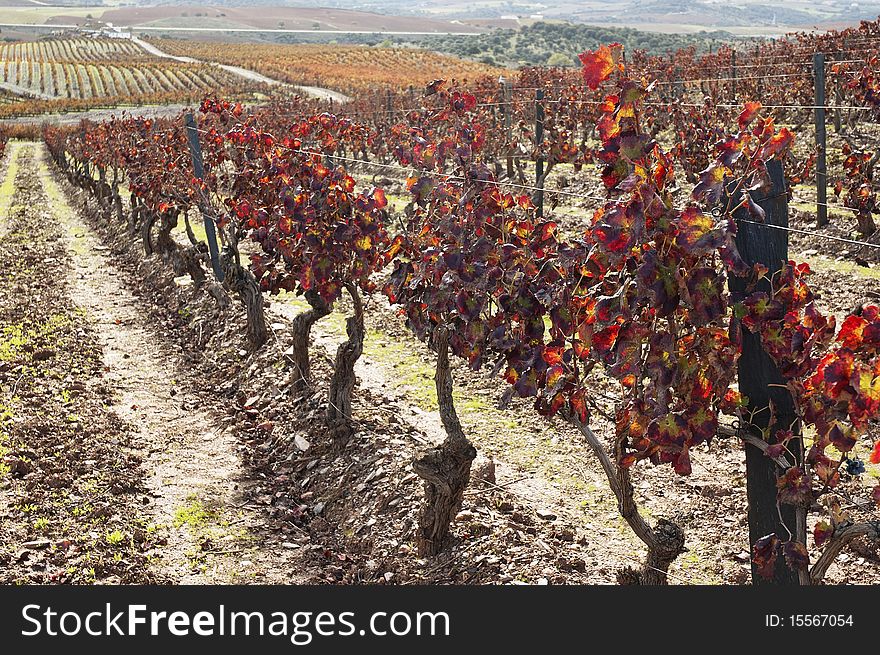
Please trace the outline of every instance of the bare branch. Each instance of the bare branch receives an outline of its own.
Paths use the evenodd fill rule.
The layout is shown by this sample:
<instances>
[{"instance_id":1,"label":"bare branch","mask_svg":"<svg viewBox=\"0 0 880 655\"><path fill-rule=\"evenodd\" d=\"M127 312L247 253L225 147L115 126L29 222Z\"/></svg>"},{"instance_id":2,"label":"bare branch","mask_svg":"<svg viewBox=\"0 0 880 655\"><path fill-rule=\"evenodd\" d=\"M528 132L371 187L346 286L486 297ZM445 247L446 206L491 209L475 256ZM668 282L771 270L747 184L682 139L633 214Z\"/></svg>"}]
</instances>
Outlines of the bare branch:
<instances>
[{"instance_id":1,"label":"bare branch","mask_svg":"<svg viewBox=\"0 0 880 655\"><path fill-rule=\"evenodd\" d=\"M861 523L851 524L837 529L819 558L810 570L810 578L811 584L816 585L821 583L829 567L843 548L858 537L865 536L872 540L880 540L880 520Z\"/></svg>"}]
</instances>

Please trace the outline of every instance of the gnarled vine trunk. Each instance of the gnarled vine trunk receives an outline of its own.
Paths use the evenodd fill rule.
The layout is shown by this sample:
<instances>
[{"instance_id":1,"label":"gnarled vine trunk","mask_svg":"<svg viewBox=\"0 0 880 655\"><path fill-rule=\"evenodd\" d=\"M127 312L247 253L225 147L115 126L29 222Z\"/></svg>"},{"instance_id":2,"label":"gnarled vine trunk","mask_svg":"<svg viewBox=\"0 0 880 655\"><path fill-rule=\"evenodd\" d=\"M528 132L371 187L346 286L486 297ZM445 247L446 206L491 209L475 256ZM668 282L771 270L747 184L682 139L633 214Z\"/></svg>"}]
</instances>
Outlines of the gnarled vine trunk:
<instances>
[{"instance_id":1,"label":"gnarled vine trunk","mask_svg":"<svg viewBox=\"0 0 880 655\"><path fill-rule=\"evenodd\" d=\"M346 324L348 339L337 348L334 370L330 384L328 403L326 414L328 425L335 429L335 435L339 438L348 436L351 431L352 414L351 399L355 383L354 365L362 353L365 333L363 304L356 286L352 283L347 283L346 288L352 299L354 307L354 315L348 318Z\"/></svg>"},{"instance_id":2,"label":"gnarled vine trunk","mask_svg":"<svg viewBox=\"0 0 880 655\"><path fill-rule=\"evenodd\" d=\"M263 295L254 275L239 264L237 253L234 248L228 246L223 249L221 256L221 263L224 273L223 286L230 291L236 293L246 308L247 320L247 339L255 351L264 345L268 338L268 331L265 318Z\"/></svg>"},{"instance_id":3,"label":"gnarled vine trunk","mask_svg":"<svg viewBox=\"0 0 880 655\"><path fill-rule=\"evenodd\" d=\"M114 184L112 191L113 208L116 216L117 221L121 222L125 219L123 205L121 196L119 193L119 189L118 184Z\"/></svg>"},{"instance_id":4,"label":"gnarled vine trunk","mask_svg":"<svg viewBox=\"0 0 880 655\"><path fill-rule=\"evenodd\" d=\"M656 526L652 528L639 513L636 503L629 469L615 463L590 427L576 418L571 420L585 437L590 447L599 460L617 500L619 512L639 538L646 544L648 551L645 562L640 569L626 568L618 572L618 583L623 584L646 585L665 585L668 581L668 569L677 557L684 552L685 534L679 526L665 519L659 519Z\"/></svg>"},{"instance_id":5,"label":"gnarled vine trunk","mask_svg":"<svg viewBox=\"0 0 880 655\"><path fill-rule=\"evenodd\" d=\"M859 233L864 236L872 236L876 231L876 224L870 211L859 211L857 214L857 228Z\"/></svg>"},{"instance_id":6,"label":"gnarled vine trunk","mask_svg":"<svg viewBox=\"0 0 880 655\"><path fill-rule=\"evenodd\" d=\"M436 332L437 362L435 380L440 416L447 436L442 444L417 454L413 462L413 470L425 480L425 500L420 514L416 543L420 556L436 555L442 550L448 535L450 523L460 510L464 493L469 481L471 465L476 456L476 450L464 433L454 406L452 391L453 386L448 353L448 333L443 327Z\"/></svg>"},{"instance_id":7,"label":"gnarled vine trunk","mask_svg":"<svg viewBox=\"0 0 880 655\"><path fill-rule=\"evenodd\" d=\"M202 256L197 246L183 247L171 236L171 231L179 225L179 210L169 210L160 214L159 228L156 243L156 249L165 261L170 263L175 275L179 276L185 274L189 275L198 289L206 282L206 275L201 263Z\"/></svg>"},{"instance_id":8,"label":"gnarled vine trunk","mask_svg":"<svg viewBox=\"0 0 880 655\"><path fill-rule=\"evenodd\" d=\"M159 254L166 258L177 248L177 244L171 236L172 230L176 228L178 224L178 212L175 210L169 210L160 213L159 218L158 233L156 241L156 248Z\"/></svg>"},{"instance_id":9,"label":"gnarled vine trunk","mask_svg":"<svg viewBox=\"0 0 880 655\"><path fill-rule=\"evenodd\" d=\"M132 192L129 197L129 201L130 209L128 225L129 233L133 236L136 234L141 224L142 218L142 207L138 197Z\"/></svg>"},{"instance_id":10,"label":"gnarled vine trunk","mask_svg":"<svg viewBox=\"0 0 880 655\"><path fill-rule=\"evenodd\" d=\"M310 369L309 341L311 328L316 322L330 313L330 307L315 290L307 290L305 294L305 298L309 305L310 309L297 315L293 320L291 328L293 340L292 347L292 361L294 368L293 392L297 395L301 395L309 388L311 380Z\"/></svg>"},{"instance_id":11,"label":"gnarled vine trunk","mask_svg":"<svg viewBox=\"0 0 880 655\"><path fill-rule=\"evenodd\" d=\"M141 235L145 253L148 256L153 255L154 249L152 238L152 228L157 219L156 213L147 209L143 209L141 213L142 217L141 231Z\"/></svg>"}]
</instances>

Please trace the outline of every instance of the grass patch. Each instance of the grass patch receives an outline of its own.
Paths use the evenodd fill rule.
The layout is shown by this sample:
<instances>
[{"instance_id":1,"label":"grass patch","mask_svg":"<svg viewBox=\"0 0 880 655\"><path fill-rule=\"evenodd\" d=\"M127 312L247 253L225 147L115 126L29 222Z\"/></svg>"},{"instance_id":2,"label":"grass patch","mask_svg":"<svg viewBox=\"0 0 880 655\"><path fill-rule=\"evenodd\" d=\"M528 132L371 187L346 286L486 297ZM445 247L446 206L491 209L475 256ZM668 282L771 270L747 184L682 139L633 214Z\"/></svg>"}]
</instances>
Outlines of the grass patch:
<instances>
[{"instance_id":1,"label":"grass patch","mask_svg":"<svg viewBox=\"0 0 880 655\"><path fill-rule=\"evenodd\" d=\"M838 216L847 219L856 220L852 210L842 207L839 208L829 204L827 208L827 212L829 216ZM790 208L808 213L816 211L816 204L810 202L792 201L788 203Z\"/></svg>"},{"instance_id":2,"label":"grass patch","mask_svg":"<svg viewBox=\"0 0 880 655\"><path fill-rule=\"evenodd\" d=\"M25 334L25 330L23 324L15 324L4 326L2 330L2 337L0 337L0 361L10 361L16 358L20 350L28 343L28 339Z\"/></svg>"},{"instance_id":3,"label":"grass patch","mask_svg":"<svg viewBox=\"0 0 880 655\"><path fill-rule=\"evenodd\" d=\"M397 390L405 391L408 398L413 404L425 411L434 411L438 409L433 375L434 369L413 353L410 345L404 342L393 340L383 333L369 328L365 336L364 355L388 368L393 369L394 374L393 379L389 378L389 383Z\"/></svg>"},{"instance_id":4,"label":"grass patch","mask_svg":"<svg viewBox=\"0 0 880 655\"><path fill-rule=\"evenodd\" d=\"M676 561L682 572L686 574L688 583L691 584L710 584L715 585L722 584L722 580L705 570L704 566L706 562L711 561L711 557L699 552L699 547L688 551L680 556ZM675 569L670 572L670 578L675 580Z\"/></svg>"},{"instance_id":5,"label":"grass patch","mask_svg":"<svg viewBox=\"0 0 880 655\"><path fill-rule=\"evenodd\" d=\"M0 361L11 361L16 359L20 356L23 349L30 344L46 341L55 341L51 339L54 332L65 326L69 320L64 314L54 314L44 322L32 327L26 327L24 323L18 323L5 326L0 331ZM62 341L56 345L63 346Z\"/></svg>"},{"instance_id":6,"label":"grass patch","mask_svg":"<svg viewBox=\"0 0 880 655\"><path fill-rule=\"evenodd\" d=\"M198 530L204 528L217 520L218 515L214 510L208 509L201 500L194 496L188 497L188 504L177 509L174 516L173 524L175 528L180 528L185 525L194 530Z\"/></svg>"},{"instance_id":7,"label":"grass patch","mask_svg":"<svg viewBox=\"0 0 880 655\"><path fill-rule=\"evenodd\" d=\"M880 268L866 267L861 266L852 261L846 260L838 261L822 257L810 258L804 258L808 262L811 267L817 270L832 271L850 276L874 279L880 279Z\"/></svg>"},{"instance_id":8,"label":"grass patch","mask_svg":"<svg viewBox=\"0 0 880 655\"><path fill-rule=\"evenodd\" d=\"M346 329L346 314L338 310L337 305L334 305L333 311L327 316L319 320L320 329L334 337L338 336L341 340L347 338ZM303 297L283 290L275 297L276 302L280 302L295 308L299 312L309 311L310 307Z\"/></svg>"},{"instance_id":9,"label":"grass patch","mask_svg":"<svg viewBox=\"0 0 880 655\"><path fill-rule=\"evenodd\" d=\"M199 217L190 217L190 224L194 235L197 240L207 243L207 234L204 225L204 221ZM183 217L181 216L178 221L178 225L176 230L186 237L186 243L190 243L186 232L186 226Z\"/></svg>"}]
</instances>

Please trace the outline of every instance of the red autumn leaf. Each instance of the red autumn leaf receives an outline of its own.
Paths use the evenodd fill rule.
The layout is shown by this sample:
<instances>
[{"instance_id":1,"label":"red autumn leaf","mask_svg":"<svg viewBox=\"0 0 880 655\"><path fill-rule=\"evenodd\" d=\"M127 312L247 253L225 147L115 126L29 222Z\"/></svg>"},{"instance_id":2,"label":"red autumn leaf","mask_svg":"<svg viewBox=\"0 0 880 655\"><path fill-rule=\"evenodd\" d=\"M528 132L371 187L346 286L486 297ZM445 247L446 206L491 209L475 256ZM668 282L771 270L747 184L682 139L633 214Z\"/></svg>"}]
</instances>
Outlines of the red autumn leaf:
<instances>
[{"instance_id":1,"label":"red autumn leaf","mask_svg":"<svg viewBox=\"0 0 880 655\"><path fill-rule=\"evenodd\" d=\"M585 395L585 389L579 389L572 394L570 401L572 409L577 415L578 419L583 423L586 423L589 417L588 409L586 404Z\"/></svg>"},{"instance_id":2,"label":"red autumn leaf","mask_svg":"<svg viewBox=\"0 0 880 655\"><path fill-rule=\"evenodd\" d=\"M787 541L782 546L784 557L786 562L791 568L799 570L806 570L809 566L809 555L805 545L796 541Z\"/></svg>"},{"instance_id":3,"label":"red autumn leaf","mask_svg":"<svg viewBox=\"0 0 880 655\"><path fill-rule=\"evenodd\" d=\"M619 325L612 325L594 334L592 343L594 347L599 354L604 356L610 351L613 346L620 328Z\"/></svg>"},{"instance_id":4,"label":"red autumn leaf","mask_svg":"<svg viewBox=\"0 0 880 655\"><path fill-rule=\"evenodd\" d=\"M517 199L518 206L522 209L532 209L534 206L531 199L528 195L520 195Z\"/></svg>"},{"instance_id":5,"label":"red autumn leaf","mask_svg":"<svg viewBox=\"0 0 880 655\"><path fill-rule=\"evenodd\" d=\"M777 134L770 138L761 150L760 157L765 160L777 156L781 155L788 151L795 138L794 134L787 129L783 127Z\"/></svg>"},{"instance_id":6,"label":"red autumn leaf","mask_svg":"<svg viewBox=\"0 0 880 655\"><path fill-rule=\"evenodd\" d=\"M744 129L749 124L750 124L762 106L761 102L755 101L745 102L743 111L738 115L738 121L740 129Z\"/></svg>"},{"instance_id":7,"label":"red autumn leaf","mask_svg":"<svg viewBox=\"0 0 880 655\"><path fill-rule=\"evenodd\" d=\"M614 71L616 67L615 59L612 47L606 46L600 46L596 51L586 51L578 56L583 65L583 76L589 88L596 90L600 84L608 79Z\"/></svg>"},{"instance_id":8,"label":"red autumn leaf","mask_svg":"<svg viewBox=\"0 0 880 655\"><path fill-rule=\"evenodd\" d=\"M759 574L764 578L768 578L772 577L779 552L781 543L778 537L774 533L760 538L755 543L753 550L753 561Z\"/></svg>"},{"instance_id":9,"label":"red autumn leaf","mask_svg":"<svg viewBox=\"0 0 880 655\"><path fill-rule=\"evenodd\" d=\"M820 521L814 528L813 534L816 546L819 547L827 541L832 535L834 531L833 527L826 521Z\"/></svg>"},{"instance_id":10,"label":"red autumn leaf","mask_svg":"<svg viewBox=\"0 0 880 655\"><path fill-rule=\"evenodd\" d=\"M837 337L837 341L842 343L844 347L851 349L855 349L861 344L863 331L868 324L866 320L859 316L855 315L850 315L844 321Z\"/></svg>"},{"instance_id":11,"label":"red autumn leaf","mask_svg":"<svg viewBox=\"0 0 880 655\"><path fill-rule=\"evenodd\" d=\"M870 463L875 464L880 464L880 439L875 444L869 458Z\"/></svg>"},{"instance_id":12,"label":"red autumn leaf","mask_svg":"<svg viewBox=\"0 0 880 655\"><path fill-rule=\"evenodd\" d=\"M564 376L564 368L560 365L553 366L547 371L545 383L546 388L553 389Z\"/></svg>"},{"instance_id":13,"label":"red autumn leaf","mask_svg":"<svg viewBox=\"0 0 880 655\"><path fill-rule=\"evenodd\" d=\"M726 175L730 173L730 169L717 163L713 162L705 169L700 174L700 181L694 188L692 194L695 200L703 200L709 204L714 204L720 199L723 183Z\"/></svg>"},{"instance_id":14,"label":"red autumn leaf","mask_svg":"<svg viewBox=\"0 0 880 655\"><path fill-rule=\"evenodd\" d=\"M621 103L631 104L636 102L646 95L649 89L644 88L632 80L627 80L622 86L620 92L620 99Z\"/></svg>"},{"instance_id":15,"label":"red autumn leaf","mask_svg":"<svg viewBox=\"0 0 880 655\"><path fill-rule=\"evenodd\" d=\"M825 455L820 455L816 457L813 469L820 482L830 488L836 487L840 482L839 466L838 462L833 461Z\"/></svg>"},{"instance_id":16,"label":"red autumn leaf","mask_svg":"<svg viewBox=\"0 0 880 655\"><path fill-rule=\"evenodd\" d=\"M621 127L619 121L611 115L606 114L601 117L597 123L597 129L600 139L603 144L607 144L621 133Z\"/></svg>"},{"instance_id":17,"label":"red autumn leaf","mask_svg":"<svg viewBox=\"0 0 880 655\"><path fill-rule=\"evenodd\" d=\"M468 293L466 289L461 289L456 296L455 303L459 313L465 320L470 321L474 320L479 314L482 308L482 303L472 295Z\"/></svg>"},{"instance_id":18,"label":"red autumn leaf","mask_svg":"<svg viewBox=\"0 0 880 655\"><path fill-rule=\"evenodd\" d=\"M684 448L681 452L676 455L673 460L673 466L676 473L682 476L689 476L692 472L692 468L690 459L688 449Z\"/></svg>"},{"instance_id":19,"label":"red autumn leaf","mask_svg":"<svg viewBox=\"0 0 880 655\"><path fill-rule=\"evenodd\" d=\"M661 446L682 446L688 440L689 433L687 421L681 415L669 413L659 419L655 419L648 427L646 435L649 440Z\"/></svg>"},{"instance_id":20,"label":"red autumn leaf","mask_svg":"<svg viewBox=\"0 0 880 655\"><path fill-rule=\"evenodd\" d=\"M818 367L816 377L825 382L829 387L827 391L830 398L836 400L849 385L854 366L854 360L852 352L845 350L830 353L823 358Z\"/></svg>"},{"instance_id":21,"label":"red autumn leaf","mask_svg":"<svg viewBox=\"0 0 880 655\"><path fill-rule=\"evenodd\" d=\"M706 441L710 441L717 432L718 426L718 419L714 412L702 405L696 405L689 408L687 418L688 428L691 432L693 436L693 443L698 444Z\"/></svg>"},{"instance_id":22,"label":"red autumn leaf","mask_svg":"<svg viewBox=\"0 0 880 655\"><path fill-rule=\"evenodd\" d=\"M778 497L780 502L793 505L802 505L808 503L812 498L810 479L800 467L790 467L777 481Z\"/></svg>"},{"instance_id":23,"label":"red autumn leaf","mask_svg":"<svg viewBox=\"0 0 880 655\"><path fill-rule=\"evenodd\" d=\"M382 209L387 206L387 200L386 195L383 189L379 188L375 188L373 191L372 196L374 202L377 209Z\"/></svg>"},{"instance_id":24,"label":"red autumn leaf","mask_svg":"<svg viewBox=\"0 0 880 655\"><path fill-rule=\"evenodd\" d=\"M548 365L553 366L560 364L562 362L565 349L560 346L546 346L542 353L542 358Z\"/></svg>"},{"instance_id":25,"label":"red autumn leaf","mask_svg":"<svg viewBox=\"0 0 880 655\"><path fill-rule=\"evenodd\" d=\"M524 398L536 395L538 391L538 382L536 373L534 369L529 369L518 379L514 387L519 396Z\"/></svg>"},{"instance_id":26,"label":"red autumn leaf","mask_svg":"<svg viewBox=\"0 0 880 655\"><path fill-rule=\"evenodd\" d=\"M550 404L549 411L549 416L554 416L564 406L566 401L566 395L562 392L558 392L554 395Z\"/></svg>"},{"instance_id":27,"label":"red autumn leaf","mask_svg":"<svg viewBox=\"0 0 880 655\"><path fill-rule=\"evenodd\" d=\"M850 452L856 443L856 438L851 427L837 423L836 422L829 432L828 437L833 445L842 453Z\"/></svg>"},{"instance_id":28,"label":"red autumn leaf","mask_svg":"<svg viewBox=\"0 0 880 655\"><path fill-rule=\"evenodd\" d=\"M735 414L739 408L746 406L747 400L740 392L733 389L728 389L719 405L719 410L723 413L729 415L735 415Z\"/></svg>"}]
</instances>

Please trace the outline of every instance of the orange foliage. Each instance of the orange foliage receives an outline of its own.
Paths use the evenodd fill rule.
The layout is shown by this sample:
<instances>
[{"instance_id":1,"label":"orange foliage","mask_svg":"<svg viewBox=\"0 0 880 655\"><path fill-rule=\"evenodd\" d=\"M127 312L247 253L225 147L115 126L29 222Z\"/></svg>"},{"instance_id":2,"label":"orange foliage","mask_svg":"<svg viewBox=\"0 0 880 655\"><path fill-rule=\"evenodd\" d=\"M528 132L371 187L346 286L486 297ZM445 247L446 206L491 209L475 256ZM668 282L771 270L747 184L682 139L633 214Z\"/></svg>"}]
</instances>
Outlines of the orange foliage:
<instances>
[{"instance_id":1,"label":"orange foliage","mask_svg":"<svg viewBox=\"0 0 880 655\"><path fill-rule=\"evenodd\" d=\"M160 40L155 42L160 49L171 54L248 68L275 79L294 84L318 86L352 94L382 88L403 90L410 86L420 87L436 78L473 80L486 75L498 76L504 69L414 48L382 48L317 44L290 45L209 43L178 40Z\"/></svg>"}]
</instances>

